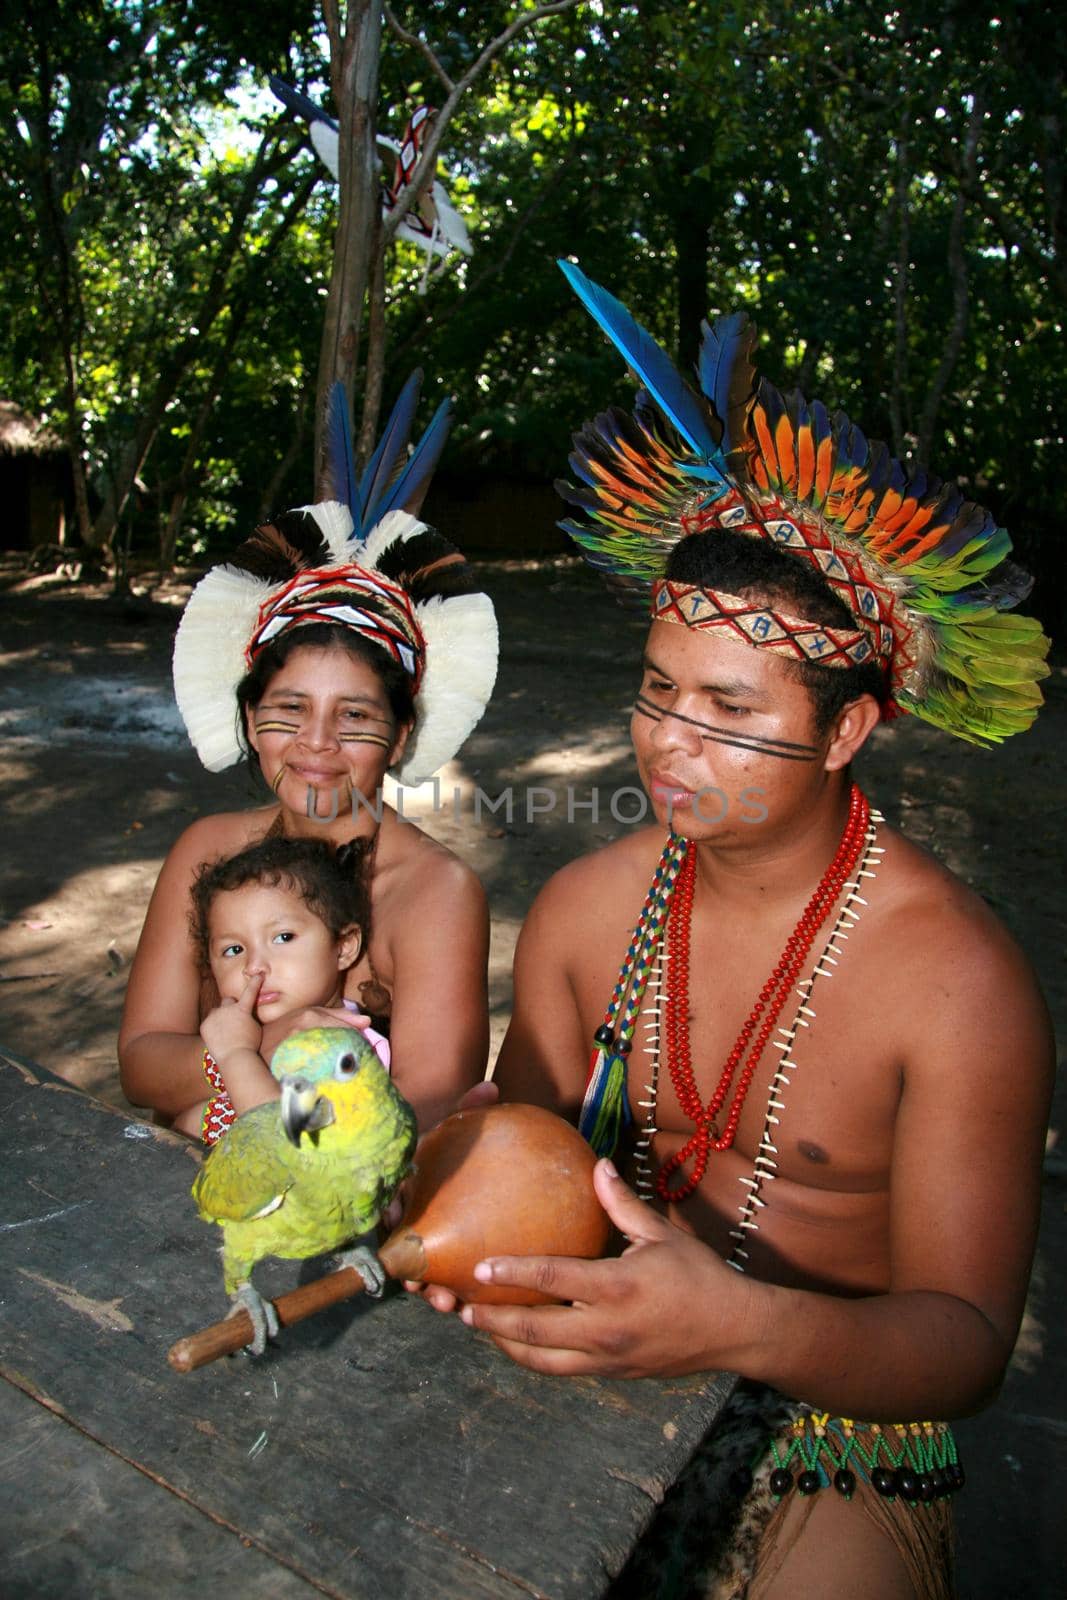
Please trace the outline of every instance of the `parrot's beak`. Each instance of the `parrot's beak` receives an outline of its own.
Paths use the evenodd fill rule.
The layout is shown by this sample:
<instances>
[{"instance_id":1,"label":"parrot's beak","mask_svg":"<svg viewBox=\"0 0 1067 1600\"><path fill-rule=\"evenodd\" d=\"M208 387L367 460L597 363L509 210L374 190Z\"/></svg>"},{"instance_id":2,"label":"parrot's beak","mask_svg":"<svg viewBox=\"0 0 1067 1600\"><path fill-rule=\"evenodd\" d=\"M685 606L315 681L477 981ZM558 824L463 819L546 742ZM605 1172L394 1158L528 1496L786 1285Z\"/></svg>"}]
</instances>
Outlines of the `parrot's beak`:
<instances>
[{"instance_id":1,"label":"parrot's beak","mask_svg":"<svg viewBox=\"0 0 1067 1600\"><path fill-rule=\"evenodd\" d=\"M304 1132L312 1133L328 1126L334 1121L334 1110L329 1100L319 1094L315 1085L300 1077L287 1076L282 1078L281 1119L284 1132L291 1143L299 1148L301 1136Z\"/></svg>"}]
</instances>

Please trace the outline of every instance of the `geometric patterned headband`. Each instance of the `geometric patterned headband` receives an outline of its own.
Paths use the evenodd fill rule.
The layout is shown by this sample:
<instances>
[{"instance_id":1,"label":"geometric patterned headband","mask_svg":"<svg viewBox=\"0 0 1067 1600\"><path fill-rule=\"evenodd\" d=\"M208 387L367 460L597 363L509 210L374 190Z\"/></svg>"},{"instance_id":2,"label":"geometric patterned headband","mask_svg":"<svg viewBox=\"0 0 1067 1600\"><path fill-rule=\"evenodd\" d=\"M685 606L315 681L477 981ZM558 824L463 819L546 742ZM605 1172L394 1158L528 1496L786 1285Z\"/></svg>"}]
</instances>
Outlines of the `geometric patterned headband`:
<instances>
[{"instance_id":1,"label":"geometric patterned headband","mask_svg":"<svg viewBox=\"0 0 1067 1600\"><path fill-rule=\"evenodd\" d=\"M383 647L413 680L413 688L417 693L426 661L426 644L407 591L374 570L351 564L302 571L260 606L256 626L245 652L246 665L251 666L264 647L290 628L317 622L340 623ZM351 603L357 595L359 604Z\"/></svg>"},{"instance_id":2,"label":"geometric patterned headband","mask_svg":"<svg viewBox=\"0 0 1067 1600\"><path fill-rule=\"evenodd\" d=\"M660 579L653 583L651 616L655 620L679 623L696 630L729 629L750 645L771 650L795 660L816 661L822 666L847 668L871 660L879 653L868 628L849 630L811 623L728 593L712 591L692 584Z\"/></svg>"}]
</instances>

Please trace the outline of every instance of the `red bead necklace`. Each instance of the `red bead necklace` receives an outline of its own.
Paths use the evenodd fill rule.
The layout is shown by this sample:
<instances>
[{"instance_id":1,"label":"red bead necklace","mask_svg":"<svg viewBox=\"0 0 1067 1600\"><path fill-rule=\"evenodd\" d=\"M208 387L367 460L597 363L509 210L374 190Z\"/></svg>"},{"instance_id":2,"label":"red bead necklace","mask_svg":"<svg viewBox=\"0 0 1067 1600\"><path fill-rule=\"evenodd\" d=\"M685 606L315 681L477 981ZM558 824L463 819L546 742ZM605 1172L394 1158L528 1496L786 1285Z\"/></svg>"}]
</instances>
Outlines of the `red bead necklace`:
<instances>
[{"instance_id":1,"label":"red bead necklace","mask_svg":"<svg viewBox=\"0 0 1067 1600\"><path fill-rule=\"evenodd\" d=\"M852 784L848 819L835 855L803 913L738 1036L706 1108L703 1104L694 1078L689 1037L689 978L691 922L697 851L691 847L677 880L667 932L669 979L665 1023L668 1070L680 1108L696 1128L688 1141L660 1167L655 1190L663 1201L682 1202L696 1190L705 1174L711 1150L727 1150L733 1143L747 1093L767 1043L810 952L814 940L847 882L852 878L864 846L870 819L870 806L858 786ZM742 1067L721 1135L716 1121L747 1051L749 1056ZM677 1188L671 1188L670 1178L692 1159L693 1171Z\"/></svg>"}]
</instances>

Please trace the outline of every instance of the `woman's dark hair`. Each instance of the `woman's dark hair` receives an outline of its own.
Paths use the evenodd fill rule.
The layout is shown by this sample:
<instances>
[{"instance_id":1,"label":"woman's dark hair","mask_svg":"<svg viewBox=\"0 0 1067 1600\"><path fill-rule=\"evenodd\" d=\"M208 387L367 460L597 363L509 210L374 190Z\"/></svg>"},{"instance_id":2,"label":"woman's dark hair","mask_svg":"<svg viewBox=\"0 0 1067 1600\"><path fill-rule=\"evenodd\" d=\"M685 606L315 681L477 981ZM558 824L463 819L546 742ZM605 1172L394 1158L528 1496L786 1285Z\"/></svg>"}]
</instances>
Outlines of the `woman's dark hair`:
<instances>
[{"instance_id":1,"label":"woman's dark hair","mask_svg":"<svg viewBox=\"0 0 1067 1600\"><path fill-rule=\"evenodd\" d=\"M204 864L197 873L191 889L191 928L202 961L207 967L209 946L208 923L211 905L218 893L236 890L250 884L280 886L299 895L310 912L324 923L335 940L349 927L358 926L366 942L369 933L370 907L366 876L367 841L357 838L335 849L327 840L279 837L265 839L233 856Z\"/></svg>"},{"instance_id":2,"label":"woman's dark hair","mask_svg":"<svg viewBox=\"0 0 1067 1600\"><path fill-rule=\"evenodd\" d=\"M237 686L238 736L251 765L259 766L258 756L247 739L246 710L258 706L273 678L284 666L294 650L305 647L322 650L343 650L371 668L382 685L392 714L398 726L415 720L415 706L410 675L385 650L351 628L336 623L310 623L288 629L261 651L251 668Z\"/></svg>"},{"instance_id":3,"label":"woman's dark hair","mask_svg":"<svg viewBox=\"0 0 1067 1600\"><path fill-rule=\"evenodd\" d=\"M790 614L827 627L855 629L855 622L844 602L836 596L811 564L765 539L732 530L695 533L681 539L668 557L666 578L722 591L746 599L760 598ZM788 660L786 664L811 696L817 732L825 733L844 706L868 693L883 707L890 696L885 665L877 660L842 668L822 666L810 661Z\"/></svg>"}]
</instances>

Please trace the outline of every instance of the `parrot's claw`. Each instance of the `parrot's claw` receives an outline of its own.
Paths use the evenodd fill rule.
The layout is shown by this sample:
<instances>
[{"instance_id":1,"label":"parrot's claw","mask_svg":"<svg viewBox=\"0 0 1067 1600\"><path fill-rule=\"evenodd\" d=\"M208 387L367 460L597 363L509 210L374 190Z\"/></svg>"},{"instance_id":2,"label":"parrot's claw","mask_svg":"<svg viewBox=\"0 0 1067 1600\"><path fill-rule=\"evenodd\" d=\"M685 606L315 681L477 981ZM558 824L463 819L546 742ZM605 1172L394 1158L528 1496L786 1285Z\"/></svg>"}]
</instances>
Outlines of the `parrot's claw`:
<instances>
[{"instance_id":1,"label":"parrot's claw","mask_svg":"<svg viewBox=\"0 0 1067 1600\"><path fill-rule=\"evenodd\" d=\"M263 1298L250 1283L245 1283L234 1293L228 1319L238 1315L243 1311L247 1313L252 1323L254 1332L253 1339L245 1348L254 1356L261 1356L264 1352L268 1338L276 1339L279 1329L278 1317L273 1303Z\"/></svg>"},{"instance_id":2,"label":"parrot's claw","mask_svg":"<svg viewBox=\"0 0 1067 1600\"><path fill-rule=\"evenodd\" d=\"M386 1273L373 1248L365 1245L358 1245L340 1254L338 1260L342 1267L352 1267L363 1279L366 1293L373 1298L379 1298L385 1289Z\"/></svg>"}]
</instances>

